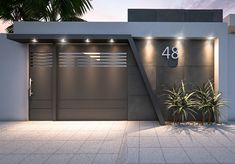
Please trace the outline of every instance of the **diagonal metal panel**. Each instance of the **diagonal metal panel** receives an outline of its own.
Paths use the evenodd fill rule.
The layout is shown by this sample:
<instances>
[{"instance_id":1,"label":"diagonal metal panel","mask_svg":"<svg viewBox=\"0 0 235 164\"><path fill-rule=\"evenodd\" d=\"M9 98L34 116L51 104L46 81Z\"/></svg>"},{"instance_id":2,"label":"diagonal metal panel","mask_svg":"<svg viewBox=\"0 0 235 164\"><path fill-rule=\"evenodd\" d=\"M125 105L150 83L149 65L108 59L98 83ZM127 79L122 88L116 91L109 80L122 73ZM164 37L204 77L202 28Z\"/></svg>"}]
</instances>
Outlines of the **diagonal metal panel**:
<instances>
[{"instance_id":1,"label":"diagonal metal panel","mask_svg":"<svg viewBox=\"0 0 235 164\"><path fill-rule=\"evenodd\" d=\"M146 87L151 100L156 114L159 120L159 123L162 125L166 124L165 123L165 121L161 112L159 108L158 110L157 99L152 89L148 79L142 63L140 57L139 51L138 51L135 43L133 38L132 37L128 37L128 41L133 53L136 60L136 62L142 77Z\"/></svg>"}]
</instances>

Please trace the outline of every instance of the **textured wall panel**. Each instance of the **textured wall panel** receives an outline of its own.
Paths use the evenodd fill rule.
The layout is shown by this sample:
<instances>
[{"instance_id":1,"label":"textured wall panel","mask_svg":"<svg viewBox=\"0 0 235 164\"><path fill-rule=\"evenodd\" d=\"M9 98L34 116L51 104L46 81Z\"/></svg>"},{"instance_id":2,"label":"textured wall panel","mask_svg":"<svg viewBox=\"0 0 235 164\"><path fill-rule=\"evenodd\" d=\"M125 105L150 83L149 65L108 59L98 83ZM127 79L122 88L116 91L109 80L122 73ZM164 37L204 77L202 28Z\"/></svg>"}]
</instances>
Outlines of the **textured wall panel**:
<instances>
[{"instance_id":1,"label":"textured wall panel","mask_svg":"<svg viewBox=\"0 0 235 164\"><path fill-rule=\"evenodd\" d=\"M135 41L140 52L142 61L153 91L155 92L159 108L161 109L166 120L169 118L169 115L164 104L164 90L171 88L175 84L180 84L181 80L184 80L185 83L190 90L196 86L206 82L214 79L214 42L210 40L183 40L161 39L146 40L144 39L136 39ZM178 49L179 56L177 60L173 60L172 58L167 59L167 57L161 55L167 46L169 46L171 51L171 47L177 47ZM172 51L169 52L172 53Z\"/></svg>"}]
</instances>

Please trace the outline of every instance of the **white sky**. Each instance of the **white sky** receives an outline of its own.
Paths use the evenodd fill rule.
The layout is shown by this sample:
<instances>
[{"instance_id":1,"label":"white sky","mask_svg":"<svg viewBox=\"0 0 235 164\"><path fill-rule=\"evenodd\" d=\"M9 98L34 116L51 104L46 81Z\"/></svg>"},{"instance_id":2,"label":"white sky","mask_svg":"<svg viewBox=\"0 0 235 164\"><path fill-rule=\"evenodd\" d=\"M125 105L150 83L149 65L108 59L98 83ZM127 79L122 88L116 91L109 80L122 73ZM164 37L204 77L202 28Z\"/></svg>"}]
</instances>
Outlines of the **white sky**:
<instances>
[{"instance_id":1,"label":"white sky","mask_svg":"<svg viewBox=\"0 0 235 164\"><path fill-rule=\"evenodd\" d=\"M92 2L93 10L90 11L85 15L82 17L88 21L127 21L127 9L130 8L149 8L156 9L154 8L174 9L172 8L183 9L223 9L224 11L224 16L233 13L235 14L235 0L92 0ZM5 31L5 29L8 24L3 24L0 20L0 33Z\"/></svg>"}]
</instances>

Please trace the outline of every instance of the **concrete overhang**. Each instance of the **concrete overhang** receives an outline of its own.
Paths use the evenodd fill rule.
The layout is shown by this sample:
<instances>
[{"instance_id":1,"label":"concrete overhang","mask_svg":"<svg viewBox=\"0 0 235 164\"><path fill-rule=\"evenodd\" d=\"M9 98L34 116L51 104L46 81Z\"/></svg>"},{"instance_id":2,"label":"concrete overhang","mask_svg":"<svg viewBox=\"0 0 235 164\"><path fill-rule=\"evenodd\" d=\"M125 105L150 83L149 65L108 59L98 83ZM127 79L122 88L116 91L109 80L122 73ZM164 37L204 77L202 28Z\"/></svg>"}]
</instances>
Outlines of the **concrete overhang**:
<instances>
[{"instance_id":1,"label":"concrete overhang","mask_svg":"<svg viewBox=\"0 0 235 164\"><path fill-rule=\"evenodd\" d=\"M134 38L139 37L143 38L144 37L150 36L158 38L176 38L180 36L187 38L201 38L211 36L218 38L227 35L228 29L227 23L219 22L14 22L14 34L28 34L57 35L57 34L64 35L114 35L130 35Z\"/></svg>"},{"instance_id":2,"label":"concrete overhang","mask_svg":"<svg viewBox=\"0 0 235 164\"><path fill-rule=\"evenodd\" d=\"M35 39L40 43L59 43L61 39L65 39L67 41L65 42L74 43L78 43L82 42L84 43L86 39L90 39L92 41L90 42L100 43L109 42L110 39L114 39L116 41L114 42L123 43L127 43L129 38L131 38L131 35L114 35L116 34L110 35L112 34L106 35L100 35L94 34L96 35L78 34L16 34L12 33L14 34L7 34L7 38L14 41L22 43L32 43L32 40Z\"/></svg>"}]
</instances>

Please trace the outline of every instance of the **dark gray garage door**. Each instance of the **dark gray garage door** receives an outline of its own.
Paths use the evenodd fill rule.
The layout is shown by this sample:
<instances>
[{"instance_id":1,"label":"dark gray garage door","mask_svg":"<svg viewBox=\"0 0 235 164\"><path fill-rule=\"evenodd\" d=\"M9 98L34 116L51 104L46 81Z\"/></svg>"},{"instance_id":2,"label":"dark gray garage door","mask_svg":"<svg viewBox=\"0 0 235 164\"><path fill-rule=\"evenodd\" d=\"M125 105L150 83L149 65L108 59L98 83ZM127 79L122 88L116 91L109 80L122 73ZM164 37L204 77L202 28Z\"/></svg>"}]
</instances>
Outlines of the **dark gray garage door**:
<instances>
[{"instance_id":1,"label":"dark gray garage door","mask_svg":"<svg viewBox=\"0 0 235 164\"><path fill-rule=\"evenodd\" d=\"M107 45L60 45L58 48L58 92L57 119L60 120L122 120L127 119L127 53L124 49L117 46Z\"/></svg>"},{"instance_id":2,"label":"dark gray garage door","mask_svg":"<svg viewBox=\"0 0 235 164\"><path fill-rule=\"evenodd\" d=\"M29 54L30 52L30 80L32 80L30 87L29 94L31 93L29 100L29 116L30 120L127 120L127 51L128 47L125 45L96 44L92 45L81 44L69 45L47 45L36 44L30 46Z\"/></svg>"}]
</instances>

